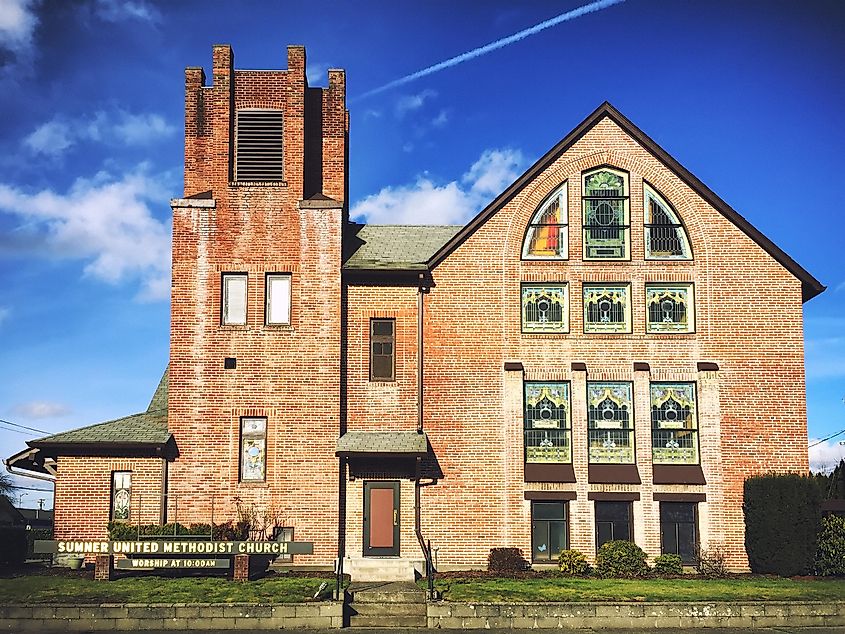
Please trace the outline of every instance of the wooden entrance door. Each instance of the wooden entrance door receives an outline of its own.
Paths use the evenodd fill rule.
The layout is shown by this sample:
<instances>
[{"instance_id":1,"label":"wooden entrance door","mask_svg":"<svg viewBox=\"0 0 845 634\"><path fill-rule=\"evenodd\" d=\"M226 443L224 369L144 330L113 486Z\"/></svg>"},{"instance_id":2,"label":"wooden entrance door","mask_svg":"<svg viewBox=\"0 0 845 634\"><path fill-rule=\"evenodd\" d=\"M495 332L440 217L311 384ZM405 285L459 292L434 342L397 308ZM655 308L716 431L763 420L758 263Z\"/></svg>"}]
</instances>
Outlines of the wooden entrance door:
<instances>
[{"instance_id":1,"label":"wooden entrance door","mask_svg":"<svg viewBox=\"0 0 845 634\"><path fill-rule=\"evenodd\" d=\"M363 556L399 556L400 552L400 494L399 482L394 481L364 482L364 515L363 519L364 539Z\"/></svg>"}]
</instances>

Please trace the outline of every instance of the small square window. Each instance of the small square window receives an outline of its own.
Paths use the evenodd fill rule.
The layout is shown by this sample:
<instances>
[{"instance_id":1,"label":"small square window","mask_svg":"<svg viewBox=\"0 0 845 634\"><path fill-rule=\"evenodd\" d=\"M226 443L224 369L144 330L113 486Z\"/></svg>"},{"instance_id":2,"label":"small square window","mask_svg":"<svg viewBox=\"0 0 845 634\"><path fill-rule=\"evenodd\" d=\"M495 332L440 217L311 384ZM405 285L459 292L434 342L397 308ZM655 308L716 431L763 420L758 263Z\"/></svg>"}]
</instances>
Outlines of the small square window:
<instances>
[{"instance_id":1,"label":"small square window","mask_svg":"<svg viewBox=\"0 0 845 634\"><path fill-rule=\"evenodd\" d=\"M370 381L395 381L395 319L372 319L370 323Z\"/></svg>"},{"instance_id":2,"label":"small square window","mask_svg":"<svg viewBox=\"0 0 845 634\"><path fill-rule=\"evenodd\" d=\"M688 333L694 331L694 296L692 284L646 284L646 295L647 333Z\"/></svg>"},{"instance_id":3,"label":"small square window","mask_svg":"<svg viewBox=\"0 0 845 634\"><path fill-rule=\"evenodd\" d=\"M584 333L631 333L630 293L630 288L628 284L614 285L585 285L583 289L584 319Z\"/></svg>"},{"instance_id":4,"label":"small square window","mask_svg":"<svg viewBox=\"0 0 845 634\"><path fill-rule=\"evenodd\" d=\"M526 333L563 333L568 332L568 296L566 284L550 285L523 284L522 289L522 330Z\"/></svg>"},{"instance_id":5,"label":"small square window","mask_svg":"<svg viewBox=\"0 0 845 634\"><path fill-rule=\"evenodd\" d=\"M266 437L267 419L262 417L245 417L241 419L240 458L241 462L240 477L241 482L260 482L266 480Z\"/></svg>"},{"instance_id":6,"label":"small square window","mask_svg":"<svg viewBox=\"0 0 845 634\"><path fill-rule=\"evenodd\" d=\"M290 324L291 294L291 276L288 274L267 274L265 292L266 296L265 317L265 323L268 325L285 325Z\"/></svg>"},{"instance_id":7,"label":"small square window","mask_svg":"<svg viewBox=\"0 0 845 634\"><path fill-rule=\"evenodd\" d=\"M224 273L222 277L222 299L221 322L224 325L245 325L247 312L247 284L248 278L246 273Z\"/></svg>"}]
</instances>

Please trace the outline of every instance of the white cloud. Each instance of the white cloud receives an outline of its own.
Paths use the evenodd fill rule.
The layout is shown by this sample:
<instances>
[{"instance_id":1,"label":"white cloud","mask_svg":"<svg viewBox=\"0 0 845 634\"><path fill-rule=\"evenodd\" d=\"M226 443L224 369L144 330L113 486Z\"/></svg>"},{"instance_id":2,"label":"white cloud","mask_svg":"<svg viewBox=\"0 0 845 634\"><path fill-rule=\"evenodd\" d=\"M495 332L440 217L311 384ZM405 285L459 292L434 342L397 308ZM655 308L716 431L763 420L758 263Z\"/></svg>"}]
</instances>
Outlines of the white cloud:
<instances>
[{"instance_id":1,"label":"white cloud","mask_svg":"<svg viewBox=\"0 0 845 634\"><path fill-rule=\"evenodd\" d=\"M426 89L415 95L405 95L400 97L397 101L395 107L395 113L398 118L402 118L409 113L421 109L427 100L437 97L437 92L431 89Z\"/></svg>"},{"instance_id":2,"label":"white cloud","mask_svg":"<svg viewBox=\"0 0 845 634\"><path fill-rule=\"evenodd\" d=\"M38 22L33 10L36 3L32 0L0 0L0 47L16 53L26 52L31 48L32 44L33 33Z\"/></svg>"},{"instance_id":3,"label":"white cloud","mask_svg":"<svg viewBox=\"0 0 845 634\"><path fill-rule=\"evenodd\" d=\"M150 113L134 114L121 110L111 112L99 111L89 118L68 119L59 115L38 127L23 140L23 144L33 153L53 157L58 157L78 143L86 141L130 145L146 145L170 136L175 132L176 128L159 115Z\"/></svg>"},{"instance_id":4,"label":"white cloud","mask_svg":"<svg viewBox=\"0 0 845 634\"><path fill-rule=\"evenodd\" d=\"M809 448L809 458L811 471L816 472L822 472L826 473L832 470L845 456L845 445L840 445L838 439L833 439ZM810 439L810 444L814 444L817 440Z\"/></svg>"},{"instance_id":5,"label":"white cloud","mask_svg":"<svg viewBox=\"0 0 845 634\"><path fill-rule=\"evenodd\" d=\"M113 284L136 279L141 286L138 298L147 301L160 300L169 298L170 254L170 224L155 218L149 204L168 199L169 175L150 175L144 165L134 171L116 179L108 173L100 173L92 179L78 179L67 193L61 194L51 190L29 193L0 183L0 211L17 217L24 221L30 231L36 231L51 256L83 260L87 262L84 269L86 275Z\"/></svg>"},{"instance_id":6,"label":"white cloud","mask_svg":"<svg viewBox=\"0 0 845 634\"><path fill-rule=\"evenodd\" d=\"M71 411L69 407L58 403L42 401L32 401L16 405L13 410L16 414L31 419L53 418L67 414Z\"/></svg>"},{"instance_id":7,"label":"white cloud","mask_svg":"<svg viewBox=\"0 0 845 634\"><path fill-rule=\"evenodd\" d=\"M439 112L438 114L431 122L432 127L443 127L448 122L449 118L448 112L444 109Z\"/></svg>"},{"instance_id":8,"label":"white cloud","mask_svg":"<svg viewBox=\"0 0 845 634\"><path fill-rule=\"evenodd\" d=\"M96 0L94 6L94 12L100 19L110 22L120 22L128 20L135 20L145 22L155 22L159 20L160 15L157 9L149 4L146 0Z\"/></svg>"},{"instance_id":9,"label":"white cloud","mask_svg":"<svg viewBox=\"0 0 845 634\"><path fill-rule=\"evenodd\" d=\"M352 217L374 224L463 224L517 177L524 162L522 154L519 150L507 149L486 150L460 179L439 185L426 175L418 177L414 184L384 188L376 194L369 196L355 204L351 211Z\"/></svg>"}]
</instances>

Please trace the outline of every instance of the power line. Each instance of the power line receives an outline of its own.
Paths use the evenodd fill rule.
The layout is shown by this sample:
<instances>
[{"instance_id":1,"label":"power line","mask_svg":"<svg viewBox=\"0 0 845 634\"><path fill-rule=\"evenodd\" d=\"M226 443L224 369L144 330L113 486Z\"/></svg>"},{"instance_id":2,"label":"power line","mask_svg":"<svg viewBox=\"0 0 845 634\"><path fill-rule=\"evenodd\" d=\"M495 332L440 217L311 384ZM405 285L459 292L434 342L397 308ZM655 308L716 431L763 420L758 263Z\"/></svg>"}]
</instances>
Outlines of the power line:
<instances>
[{"instance_id":1,"label":"power line","mask_svg":"<svg viewBox=\"0 0 845 634\"><path fill-rule=\"evenodd\" d=\"M811 448L818 445L839 435L845 433L845 429L841 430L824 438L823 438L812 444L810 444L808 448Z\"/></svg>"},{"instance_id":2,"label":"power line","mask_svg":"<svg viewBox=\"0 0 845 634\"><path fill-rule=\"evenodd\" d=\"M48 489L28 487L20 486L14 486L14 490L18 490L35 491L53 493L53 489Z\"/></svg>"},{"instance_id":3,"label":"power line","mask_svg":"<svg viewBox=\"0 0 845 634\"><path fill-rule=\"evenodd\" d=\"M32 437L37 436L35 433L18 429L7 427L0 425L0 430L16 432L22 434Z\"/></svg>"},{"instance_id":4,"label":"power line","mask_svg":"<svg viewBox=\"0 0 845 634\"><path fill-rule=\"evenodd\" d=\"M35 432L47 434L51 432L48 432L40 429L29 427L12 422L4 419L0 419L0 423L5 423L5 424Z\"/></svg>"}]
</instances>

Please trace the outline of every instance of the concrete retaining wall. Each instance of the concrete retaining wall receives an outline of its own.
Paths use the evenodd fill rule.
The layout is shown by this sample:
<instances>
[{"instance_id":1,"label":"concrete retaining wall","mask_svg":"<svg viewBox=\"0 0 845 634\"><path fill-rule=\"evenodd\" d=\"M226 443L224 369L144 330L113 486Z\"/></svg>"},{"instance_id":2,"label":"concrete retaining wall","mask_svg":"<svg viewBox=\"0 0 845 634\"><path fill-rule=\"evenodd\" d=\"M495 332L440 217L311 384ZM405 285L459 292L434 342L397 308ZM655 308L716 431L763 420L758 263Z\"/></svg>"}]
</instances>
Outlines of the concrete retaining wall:
<instances>
[{"instance_id":1,"label":"concrete retaining wall","mask_svg":"<svg viewBox=\"0 0 845 634\"><path fill-rule=\"evenodd\" d=\"M178 629L191 630L325 628L342 628L343 604L339 602L261 605L245 604L110 604L77 606L59 605L38 605L0 606L0 632L34 632L55 631L72 632L112 630L117 631Z\"/></svg>"},{"instance_id":2,"label":"concrete retaining wall","mask_svg":"<svg viewBox=\"0 0 845 634\"><path fill-rule=\"evenodd\" d=\"M811 602L786 603L760 602L737 603L715 602L687 603L533 603L508 604L439 602L428 605L428 627L448 629L521 628L559 628L563 629L594 628L631 630L658 628L750 628L780 626L845 626L845 603Z\"/></svg>"}]
</instances>

